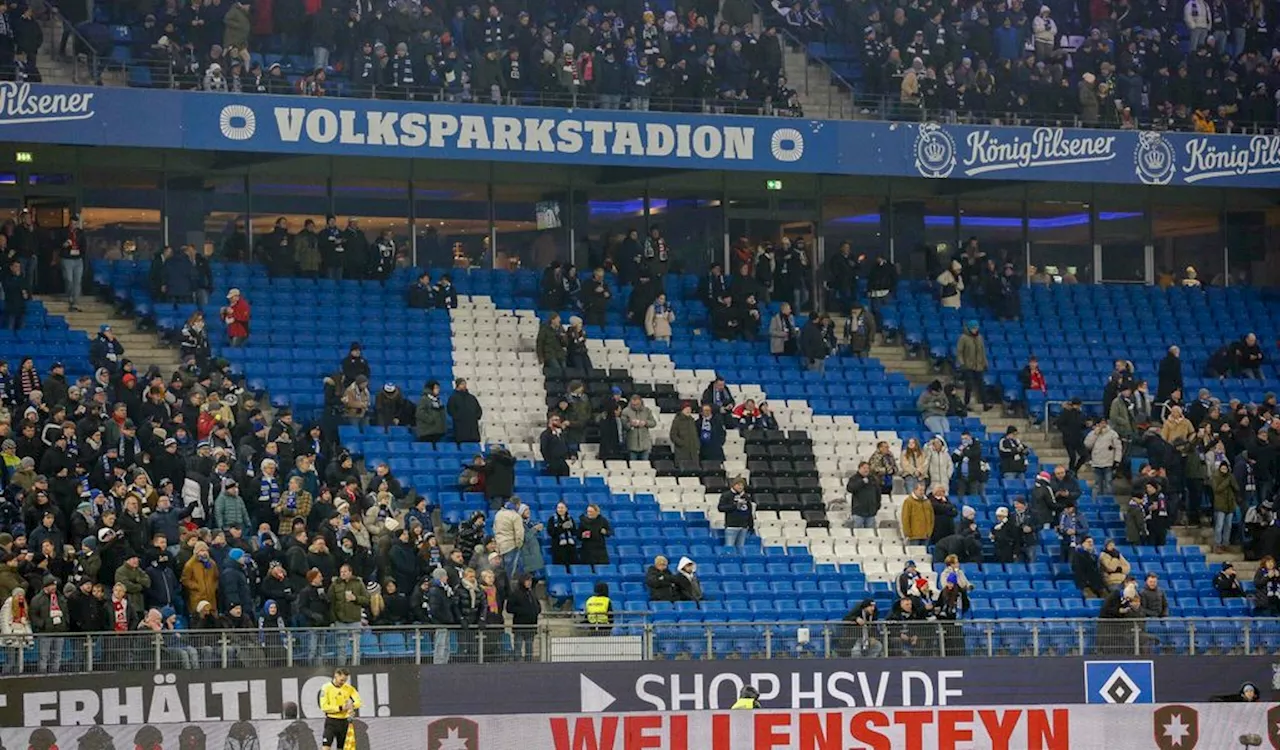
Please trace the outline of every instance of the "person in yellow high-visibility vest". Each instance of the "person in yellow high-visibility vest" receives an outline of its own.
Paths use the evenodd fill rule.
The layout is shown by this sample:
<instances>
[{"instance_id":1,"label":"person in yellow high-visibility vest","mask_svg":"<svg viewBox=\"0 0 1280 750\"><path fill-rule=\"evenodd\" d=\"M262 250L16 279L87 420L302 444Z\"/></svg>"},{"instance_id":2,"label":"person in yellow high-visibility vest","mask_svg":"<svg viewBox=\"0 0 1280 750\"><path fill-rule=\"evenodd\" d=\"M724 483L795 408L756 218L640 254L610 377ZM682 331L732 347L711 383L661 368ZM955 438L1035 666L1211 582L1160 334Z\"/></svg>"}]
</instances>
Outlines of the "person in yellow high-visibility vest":
<instances>
[{"instance_id":1,"label":"person in yellow high-visibility vest","mask_svg":"<svg viewBox=\"0 0 1280 750\"><path fill-rule=\"evenodd\" d=\"M741 689L739 699L731 706L731 710L755 710L760 708L759 697L759 692L753 685L746 685Z\"/></svg>"},{"instance_id":2,"label":"person in yellow high-visibility vest","mask_svg":"<svg viewBox=\"0 0 1280 750\"><path fill-rule=\"evenodd\" d=\"M604 582L597 582L594 587L594 595L588 598L585 604L586 622L594 629L600 632L609 632L613 619L613 610L609 592L608 584Z\"/></svg>"},{"instance_id":3,"label":"person in yellow high-visibility vest","mask_svg":"<svg viewBox=\"0 0 1280 750\"><path fill-rule=\"evenodd\" d=\"M325 750L332 750L335 741L340 750L345 748L352 725L352 718L362 705L360 697L354 686L350 682L350 675L347 669L339 668L334 671L332 681L322 687L319 698L320 707L325 716L322 738L322 744Z\"/></svg>"}]
</instances>

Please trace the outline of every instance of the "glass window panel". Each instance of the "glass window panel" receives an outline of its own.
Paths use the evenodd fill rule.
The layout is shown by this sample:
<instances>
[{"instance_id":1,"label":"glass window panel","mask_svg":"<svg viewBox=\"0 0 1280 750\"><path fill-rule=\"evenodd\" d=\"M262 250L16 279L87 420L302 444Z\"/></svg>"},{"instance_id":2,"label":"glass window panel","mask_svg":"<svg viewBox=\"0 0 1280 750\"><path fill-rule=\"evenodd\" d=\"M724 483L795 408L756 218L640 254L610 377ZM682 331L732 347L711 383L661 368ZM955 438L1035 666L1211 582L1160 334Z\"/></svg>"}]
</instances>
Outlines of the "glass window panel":
<instances>
[{"instance_id":1,"label":"glass window panel","mask_svg":"<svg viewBox=\"0 0 1280 750\"><path fill-rule=\"evenodd\" d=\"M244 260L248 249L247 225L248 203L244 176L237 174L171 174L167 178L168 201L167 212L171 244L178 246L189 244L202 248L204 252L226 260Z\"/></svg>"},{"instance_id":2,"label":"glass window panel","mask_svg":"<svg viewBox=\"0 0 1280 750\"><path fill-rule=\"evenodd\" d=\"M534 185L495 185L495 231L497 239L497 248L493 261L495 268L515 269L520 267L543 269L554 261L571 262L573 249L569 246L569 191L565 188L545 188Z\"/></svg>"},{"instance_id":3,"label":"glass window panel","mask_svg":"<svg viewBox=\"0 0 1280 750\"><path fill-rule=\"evenodd\" d=\"M1171 276L1176 283L1187 277L1192 270L1203 284L1223 284L1225 272L1221 215L1217 208L1207 208L1190 205L1155 205L1153 212L1153 233L1158 276Z\"/></svg>"},{"instance_id":4,"label":"glass window panel","mask_svg":"<svg viewBox=\"0 0 1280 750\"><path fill-rule=\"evenodd\" d=\"M345 226L350 217L358 218L360 227L372 245L383 231L390 231L402 266L411 262L411 241L409 223L409 180L344 177L335 177L333 184L334 213L339 216L339 226ZM314 218L318 230L324 226L325 213L319 212L313 215L290 217L291 231L300 231L304 218Z\"/></svg>"},{"instance_id":5,"label":"glass window panel","mask_svg":"<svg viewBox=\"0 0 1280 750\"><path fill-rule=\"evenodd\" d=\"M929 270L924 261L926 247L935 251L938 245L944 244L949 248L957 247L958 229L955 200L948 198L899 198L895 196L893 205L894 259L906 278L924 278Z\"/></svg>"},{"instance_id":6,"label":"glass window panel","mask_svg":"<svg viewBox=\"0 0 1280 750\"><path fill-rule=\"evenodd\" d=\"M851 244L854 255L875 255L887 250L887 203L883 197L871 196L830 196L823 199L823 217L822 230L827 255L837 252L841 244L846 241Z\"/></svg>"},{"instance_id":7,"label":"glass window panel","mask_svg":"<svg viewBox=\"0 0 1280 750\"><path fill-rule=\"evenodd\" d=\"M108 170L88 168L81 173L82 185L81 217L85 225L87 244L86 255L90 258L119 258L128 252L140 259L151 258L163 245L162 209L165 205L162 172L145 170Z\"/></svg>"},{"instance_id":8,"label":"glass window panel","mask_svg":"<svg viewBox=\"0 0 1280 750\"><path fill-rule=\"evenodd\" d=\"M1093 249L1090 234L1090 209L1088 203L1078 202L1032 202L1028 205L1028 236L1030 243L1030 263L1046 272L1054 282L1067 282L1090 283L1094 282Z\"/></svg>"},{"instance_id":9,"label":"glass window panel","mask_svg":"<svg viewBox=\"0 0 1280 750\"><path fill-rule=\"evenodd\" d=\"M1148 240L1148 216L1141 200L1127 201L1099 197L1094 233L1097 243L1102 246L1101 272L1103 281L1134 283L1146 283L1146 247Z\"/></svg>"},{"instance_id":10,"label":"glass window panel","mask_svg":"<svg viewBox=\"0 0 1280 750\"><path fill-rule=\"evenodd\" d=\"M418 266L437 268L482 266L489 267L493 260L490 248L490 230L488 186L484 183L455 183L419 179L414 181L413 201L417 240Z\"/></svg>"},{"instance_id":11,"label":"glass window panel","mask_svg":"<svg viewBox=\"0 0 1280 750\"><path fill-rule=\"evenodd\" d=\"M960 240L956 254L963 251L971 240L976 240L981 251L1001 269L1006 262L1013 264L1019 275L1025 278L1024 271L1025 259L1023 201L961 200L959 207L959 228ZM971 294L979 290L969 290Z\"/></svg>"}]
</instances>

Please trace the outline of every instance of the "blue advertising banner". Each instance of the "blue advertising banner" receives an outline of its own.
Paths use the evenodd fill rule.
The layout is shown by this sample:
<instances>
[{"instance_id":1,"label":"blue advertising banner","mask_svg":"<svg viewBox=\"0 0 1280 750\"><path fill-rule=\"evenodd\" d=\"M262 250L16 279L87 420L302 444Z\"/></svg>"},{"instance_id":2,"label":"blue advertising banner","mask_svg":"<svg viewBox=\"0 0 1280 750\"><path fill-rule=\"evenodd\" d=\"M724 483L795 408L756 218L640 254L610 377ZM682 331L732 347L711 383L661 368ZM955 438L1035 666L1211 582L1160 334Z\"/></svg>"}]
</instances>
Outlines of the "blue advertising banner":
<instances>
[{"instance_id":1,"label":"blue advertising banner","mask_svg":"<svg viewBox=\"0 0 1280 750\"><path fill-rule=\"evenodd\" d=\"M368 100L242 95L0 83L0 131L13 141L318 155L420 158L871 176L1088 182L1145 185L1211 185L1229 187L1280 187L1280 137L1051 128L999 127L853 121L833 121L578 109L561 109Z\"/></svg>"}]
</instances>

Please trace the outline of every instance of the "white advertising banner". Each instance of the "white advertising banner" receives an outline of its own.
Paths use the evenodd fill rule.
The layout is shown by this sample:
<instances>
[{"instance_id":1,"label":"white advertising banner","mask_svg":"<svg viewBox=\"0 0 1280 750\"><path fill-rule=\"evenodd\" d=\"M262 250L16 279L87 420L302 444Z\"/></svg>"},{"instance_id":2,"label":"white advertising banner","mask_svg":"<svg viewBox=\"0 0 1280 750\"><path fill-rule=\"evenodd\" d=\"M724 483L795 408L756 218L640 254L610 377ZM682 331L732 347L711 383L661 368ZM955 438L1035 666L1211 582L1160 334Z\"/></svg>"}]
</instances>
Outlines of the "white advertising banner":
<instances>
[{"instance_id":1,"label":"white advertising banner","mask_svg":"<svg viewBox=\"0 0 1280 750\"><path fill-rule=\"evenodd\" d=\"M1035 750L1227 750L1241 747L1247 734L1264 748L1280 750L1280 705L1219 703L1111 706L977 707L771 711L726 711L567 715L518 714L478 716L366 718L357 720L356 750ZM320 721L255 721L0 729L0 747L10 750L250 750L317 750Z\"/></svg>"}]
</instances>

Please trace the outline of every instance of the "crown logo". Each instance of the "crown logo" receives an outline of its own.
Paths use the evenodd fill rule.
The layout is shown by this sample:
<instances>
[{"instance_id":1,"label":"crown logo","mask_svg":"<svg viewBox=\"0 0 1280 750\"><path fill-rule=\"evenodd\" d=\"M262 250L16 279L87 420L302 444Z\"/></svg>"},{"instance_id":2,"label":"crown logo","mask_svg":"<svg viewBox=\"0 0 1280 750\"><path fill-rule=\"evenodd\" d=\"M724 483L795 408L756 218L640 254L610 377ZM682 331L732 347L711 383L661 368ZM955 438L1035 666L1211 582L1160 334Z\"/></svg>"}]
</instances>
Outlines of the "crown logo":
<instances>
[{"instance_id":1,"label":"crown logo","mask_svg":"<svg viewBox=\"0 0 1280 750\"><path fill-rule=\"evenodd\" d=\"M1158 132L1144 132L1139 135L1138 143L1135 153L1135 172L1141 182L1148 185L1164 185L1170 183L1176 170L1175 155L1172 145Z\"/></svg>"},{"instance_id":2,"label":"crown logo","mask_svg":"<svg viewBox=\"0 0 1280 750\"><path fill-rule=\"evenodd\" d=\"M956 150L955 143L950 134L937 124L930 123L921 126L915 145L917 170L922 176L930 178L944 178L950 175L956 164Z\"/></svg>"}]
</instances>

